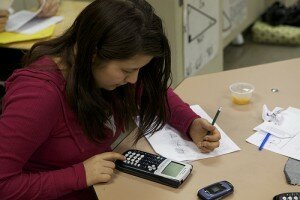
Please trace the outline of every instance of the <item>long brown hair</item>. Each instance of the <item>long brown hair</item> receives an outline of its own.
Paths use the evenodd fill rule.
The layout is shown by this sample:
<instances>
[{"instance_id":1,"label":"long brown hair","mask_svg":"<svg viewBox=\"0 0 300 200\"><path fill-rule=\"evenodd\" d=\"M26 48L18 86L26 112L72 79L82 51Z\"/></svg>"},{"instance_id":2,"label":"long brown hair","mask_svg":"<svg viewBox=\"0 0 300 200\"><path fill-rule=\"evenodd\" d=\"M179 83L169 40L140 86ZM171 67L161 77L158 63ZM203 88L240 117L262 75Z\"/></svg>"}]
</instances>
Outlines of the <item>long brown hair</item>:
<instances>
[{"instance_id":1,"label":"long brown hair","mask_svg":"<svg viewBox=\"0 0 300 200\"><path fill-rule=\"evenodd\" d=\"M171 68L170 49L167 38L164 33L161 19L155 14L153 8L144 0L95 0L81 12L73 24L64 34L57 38L35 44L25 57L25 65L27 66L39 58L45 55L59 56L68 67L69 73L67 80L66 90L67 100L72 110L76 113L85 133L92 141L101 142L105 137L105 123L108 122L110 117L114 115L115 121L124 125L128 124L134 117L139 116L139 130L137 134L136 141L144 135L159 130L166 122L169 116L169 108L167 100L167 89L169 85L171 77ZM93 57L96 53L100 61L119 60L129 59L138 54L150 55L154 58L145 66L139 72L137 83L134 85L129 84L119 87L112 91L106 91L96 87L92 72ZM76 53L73 51L76 46Z\"/></svg>"}]
</instances>

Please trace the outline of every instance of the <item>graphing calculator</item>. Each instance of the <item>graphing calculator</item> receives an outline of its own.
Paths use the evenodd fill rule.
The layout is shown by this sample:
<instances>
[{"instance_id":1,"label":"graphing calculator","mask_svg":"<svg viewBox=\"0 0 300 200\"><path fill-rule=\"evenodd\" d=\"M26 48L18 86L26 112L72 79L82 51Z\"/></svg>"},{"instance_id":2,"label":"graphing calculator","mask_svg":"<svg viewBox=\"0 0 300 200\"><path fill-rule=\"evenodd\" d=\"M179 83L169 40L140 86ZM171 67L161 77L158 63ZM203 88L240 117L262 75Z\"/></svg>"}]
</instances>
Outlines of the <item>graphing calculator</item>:
<instances>
[{"instance_id":1,"label":"graphing calculator","mask_svg":"<svg viewBox=\"0 0 300 200\"><path fill-rule=\"evenodd\" d=\"M176 188L180 186L192 171L192 165L181 162L171 160L162 156L156 155L142 151L138 150L128 150L122 154L127 158L123 161L119 160L116 161L116 168L120 171L156 182Z\"/></svg>"},{"instance_id":2,"label":"graphing calculator","mask_svg":"<svg viewBox=\"0 0 300 200\"><path fill-rule=\"evenodd\" d=\"M207 186L199 190L197 195L198 195L199 198L203 200L218 200L233 193L234 189L233 185L230 182L226 181L221 181Z\"/></svg>"},{"instance_id":3,"label":"graphing calculator","mask_svg":"<svg viewBox=\"0 0 300 200\"><path fill-rule=\"evenodd\" d=\"M300 192L288 192L290 193L285 193L279 194L275 196L274 196L273 200L300 200Z\"/></svg>"}]
</instances>

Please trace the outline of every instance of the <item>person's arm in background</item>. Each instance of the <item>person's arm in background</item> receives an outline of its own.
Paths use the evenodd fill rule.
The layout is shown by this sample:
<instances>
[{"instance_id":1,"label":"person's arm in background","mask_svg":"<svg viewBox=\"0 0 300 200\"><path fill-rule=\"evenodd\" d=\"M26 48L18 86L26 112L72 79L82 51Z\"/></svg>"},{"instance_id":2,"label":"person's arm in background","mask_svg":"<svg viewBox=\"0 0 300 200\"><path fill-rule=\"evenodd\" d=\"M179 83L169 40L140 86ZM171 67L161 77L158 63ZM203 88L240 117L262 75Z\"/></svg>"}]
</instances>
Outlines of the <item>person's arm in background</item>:
<instances>
[{"instance_id":1,"label":"person's arm in background","mask_svg":"<svg viewBox=\"0 0 300 200\"><path fill-rule=\"evenodd\" d=\"M40 7L43 3L45 1L45 4L42 10L38 15L38 17L42 18L45 17L49 17L54 16L57 12L59 8L60 2L60 0L45 0L47 1L43 0L38 0L40 5Z\"/></svg>"},{"instance_id":2,"label":"person's arm in background","mask_svg":"<svg viewBox=\"0 0 300 200\"><path fill-rule=\"evenodd\" d=\"M219 131L206 120L202 118L196 114L192 111L189 105L184 102L174 93L172 89L169 88L167 93L168 97L168 100L171 112L170 120L167 122L172 126L179 131L184 134L188 137L192 139L192 140L204 154L214 150L215 148L219 147L219 141L221 137ZM209 130L211 133L210 135L206 135Z\"/></svg>"},{"instance_id":3,"label":"person's arm in background","mask_svg":"<svg viewBox=\"0 0 300 200\"><path fill-rule=\"evenodd\" d=\"M0 32L3 32L4 30L8 19L9 13L7 10L0 10Z\"/></svg>"}]
</instances>

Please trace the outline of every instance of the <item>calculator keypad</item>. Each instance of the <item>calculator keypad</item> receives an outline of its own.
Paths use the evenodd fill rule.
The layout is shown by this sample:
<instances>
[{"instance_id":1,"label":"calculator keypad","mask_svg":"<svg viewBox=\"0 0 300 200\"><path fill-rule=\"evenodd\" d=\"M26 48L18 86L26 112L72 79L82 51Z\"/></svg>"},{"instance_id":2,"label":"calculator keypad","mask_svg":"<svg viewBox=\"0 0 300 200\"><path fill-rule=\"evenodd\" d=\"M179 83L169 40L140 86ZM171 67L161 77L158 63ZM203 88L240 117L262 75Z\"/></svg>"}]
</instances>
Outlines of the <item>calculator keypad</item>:
<instances>
[{"instance_id":1,"label":"calculator keypad","mask_svg":"<svg viewBox=\"0 0 300 200\"><path fill-rule=\"evenodd\" d=\"M128 165L137 167L143 170L146 170L153 173L157 168L166 158L164 157L148 153L137 150L133 151L129 151L124 154L124 155L126 158L125 162L124 160L123 162Z\"/></svg>"},{"instance_id":2,"label":"calculator keypad","mask_svg":"<svg viewBox=\"0 0 300 200\"><path fill-rule=\"evenodd\" d=\"M282 193L284 194L280 194L278 200L300 200L300 193Z\"/></svg>"}]
</instances>

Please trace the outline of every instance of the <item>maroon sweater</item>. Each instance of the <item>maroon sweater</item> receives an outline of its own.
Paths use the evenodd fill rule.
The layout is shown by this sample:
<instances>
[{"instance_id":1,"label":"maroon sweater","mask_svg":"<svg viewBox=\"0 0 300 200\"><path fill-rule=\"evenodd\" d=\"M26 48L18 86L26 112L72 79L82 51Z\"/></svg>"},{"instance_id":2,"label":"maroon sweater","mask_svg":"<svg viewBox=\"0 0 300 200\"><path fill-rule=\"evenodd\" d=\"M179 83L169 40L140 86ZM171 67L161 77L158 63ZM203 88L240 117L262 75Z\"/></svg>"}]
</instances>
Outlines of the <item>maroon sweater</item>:
<instances>
[{"instance_id":1,"label":"maroon sweater","mask_svg":"<svg viewBox=\"0 0 300 200\"><path fill-rule=\"evenodd\" d=\"M48 57L43 57L32 64L30 68L17 70L6 82L6 95L3 100L3 111L0 117L0 199L26 200L41 199L62 199L66 200L85 199L96 199L91 189L87 188L86 179L83 161L95 155L111 150L110 146L119 136L123 128L118 126L115 134L108 128L108 136L104 142L98 145L89 141L82 131L75 115L67 104L65 97L65 81L56 64ZM199 116L192 112L188 105L181 101L179 97L170 89L168 92L168 97L171 109L171 119L168 123L183 133L187 133L190 123Z\"/></svg>"}]
</instances>

